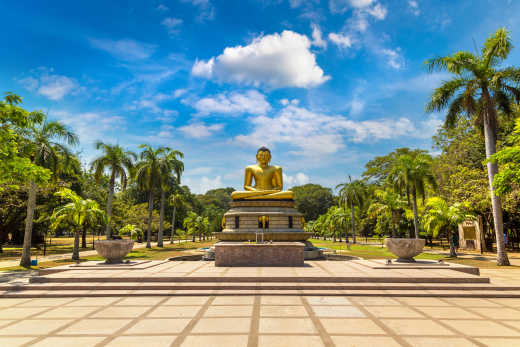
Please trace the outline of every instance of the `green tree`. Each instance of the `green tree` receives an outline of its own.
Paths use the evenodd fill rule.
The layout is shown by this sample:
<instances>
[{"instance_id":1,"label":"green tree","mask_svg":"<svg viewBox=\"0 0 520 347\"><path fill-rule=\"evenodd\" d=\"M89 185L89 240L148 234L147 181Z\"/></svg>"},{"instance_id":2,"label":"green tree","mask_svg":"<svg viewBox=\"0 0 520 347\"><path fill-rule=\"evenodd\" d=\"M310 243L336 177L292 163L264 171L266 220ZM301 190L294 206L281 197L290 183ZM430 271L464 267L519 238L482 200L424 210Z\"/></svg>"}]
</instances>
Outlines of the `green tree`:
<instances>
[{"instance_id":1,"label":"green tree","mask_svg":"<svg viewBox=\"0 0 520 347\"><path fill-rule=\"evenodd\" d=\"M391 227L391 237L396 237L396 226L399 222L400 217L405 204L398 194L390 190L383 190L379 189L374 192L376 199L369 207L368 210L368 215L372 218L382 216L388 221L390 221Z\"/></svg>"},{"instance_id":2,"label":"green tree","mask_svg":"<svg viewBox=\"0 0 520 347\"><path fill-rule=\"evenodd\" d=\"M194 212L189 212L187 217L184 220L183 224L188 233L188 234L192 235L192 241L195 242L195 238L198 234L199 238L199 242L201 240L201 236L205 233L209 225L208 218L198 215Z\"/></svg>"},{"instance_id":3,"label":"green tree","mask_svg":"<svg viewBox=\"0 0 520 347\"><path fill-rule=\"evenodd\" d=\"M65 223L72 225L74 234L74 243L72 260L79 260L79 235L81 230L85 225L87 223L92 223L99 219L103 218L105 215L96 202L89 199L83 199L71 190L67 188L65 188L54 194L70 202L55 209L50 218L51 222L51 229L54 230L59 226Z\"/></svg>"},{"instance_id":4,"label":"green tree","mask_svg":"<svg viewBox=\"0 0 520 347\"><path fill-rule=\"evenodd\" d=\"M111 236L112 218L112 208L116 179L119 178L120 180L122 190L125 190L131 171L133 168L133 161L137 158L135 153L130 151L126 151L120 146L107 144L99 141L95 144L96 150L102 150L103 154L95 159L91 164L91 167L94 172L95 179L98 184L106 169L108 169L110 173L106 210L107 219L106 230L106 236L109 240Z\"/></svg>"},{"instance_id":5,"label":"green tree","mask_svg":"<svg viewBox=\"0 0 520 347\"><path fill-rule=\"evenodd\" d=\"M336 186L336 189L340 189L339 192L340 204L345 208L350 208L351 212L352 233L353 239L353 243L356 243L355 216L355 207L361 208L365 201L367 192L366 185L363 181L359 180L352 180L350 174L348 177L349 181Z\"/></svg>"},{"instance_id":6,"label":"green tree","mask_svg":"<svg viewBox=\"0 0 520 347\"><path fill-rule=\"evenodd\" d=\"M119 235L123 236L124 235L128 235L130 236L132 240L134 240L138 242L142 242L144 234L141 228L140 228L134 224L128 224L119 230Z\"/></svg>"},{"instance_id":7,"label":"green tree","mask_svg":"<svg viewBox=\"0 0 520 347\"><path fill-rule=\"evenodd\" d=\"M500 165L501 171L494 176L493 185L496 190L497 195L504 195L513 191L514 188L520 187L520 117L516 121L516 125L514 131L509 140L511 145L505 147L491 156L490 160L494 161Z\"/></svg>"},{"instance_id":8,"label":"green tree","mask_svg":"<svg viewBox=\"0 0 520 347\"><path fill-rule=\"evenodd\" d=\"M425 205L425 212L423 218L424 229L432 233L432 237L437 237L440 231L446 231L450 237L450 257L456 257L455 246L452 241L452 237L454 233L458 232L458 225L465 221L465 220L474 219L474 215L467 213L467 207L460 203L456 203L450 206L444 199L437 197L429 198Z\"/></svg>"},{"instance_id":9,"label":"green tree","mask_svg":"<svg viewBox=\"0 0 520 347\"><path fill-rule=\"evenodd\" d=\"M166 192L172 180L173 179L176 184L180 184L181 175L184 170L184 164L180 159L184 156L182 152L165 147L163 152L159 159L160 181L159 187L160 193L160 220L157 247L163 247L163 233L164 211L166 199Z\"/></svg>"},{"instance_id":10,"label":"green tree","mask_svg":"<svg viewBox=\"0 0 520 347\"><path fill-rule=\"evenodd\" d=\"M321 185L309 183L305 185L292 187L291 189L294 194L295 205L299 212L303 213L306 221L316 220L321 215L327 212L327 210L335 203L331 189L323 187Z\"/></svg>"},{"instance_id":11,"label":"green tree","mask_svg":"<svg viewBox=\"0 0 520 347\"><path fill-rule=\"evenodd\" d=\"M143 144L138 147L143 150L140 154L140 161L137 165L135 179L140 190L148 194L148 220L147 235L146 237L147 241L146 248L151 248L151 238L152 218L154 195L154 190L158 189L161 182L161 157L165 152L165 148L161 147L154 149L148 145Z\"/></svg>"},{"instance_id":12,"label":"green tree","mask_svg":"<svg viewBox=\"0 0 520 347\"><path fill-rule=\"evenodd\" d=\"M68 149L61 141L74 146L78 141L77 136L64 125L56 121L47 121L45 116L41 115L37 122L32 122L25 128L21 130L23 141L22 152L26 156L31 159L32 163L49 170L55 175L66 170L71 161L72 156ZM38 186L36 181L30 179L28 191L27 214L26 218L23 247L20 265L26 267L30 267L30 253L34 214L38 190Z\"/></svg>"},{"instance_id":13,"label":"green tree","mask_svg":"<svg viewBox=\"0 0 520 347\"><path fill-rule=\"evenodd\" d=\"M179 207L183 205L184 199L183 195L177 192L175 192L170 196L169 201L173 208L172 216L171 231L170 243L172 244L174 243L175 227L175 221L177 209Z\"/></svg>"},{"instance_id":14,"label":"green tree","mask_svg":"<svg viewBox=\"0 0 520 347\"><path fill-rule=\"evenodd\" d=\"M417 202L417 196L419 195L425 198L426 194L426 186L429 185L433 188L437 187L435 179L432 170L432 157L426 154L414 154L416 155L407 154L399 156L396 160L389 177L392 182L398 182L397 189L400 189L400 185L404 184L406 188L411 191L412 199L412 204L414 220L414 224L415 238L419 238L419 222Z\"/></svg>"},{"instance_id":15,"label":"green tree","mask_svg":"<svg viewBox=\"0 0 520 347\"><path fill-rule=\"evenodd\" d=\"M520 69L511 67L500 69L500 65L508 56L513 46L512 45L509 32L502 27L489 37L485 42L479 55L464 51L458 52L450 56L434 58L426 62L430 71L445 70L455 75L453 79L444 82L434 91L425 109L429 112L440 111L447 108L446 125L453 125L458 118L464 115L474 118L476 126L483 127L485 140L486 158L490 158L496 151L497 127L498 120L497 113L497 108L507 115L512 113L512 100L520 101L520 90L517 86L520 81ZM498 172L498 167L495 161L488 161L487 166L497 247L497 265L510 265L504 244L502 207L500 197L496 194L493 184L494 177Z\"/></svg>"}]
</instances>

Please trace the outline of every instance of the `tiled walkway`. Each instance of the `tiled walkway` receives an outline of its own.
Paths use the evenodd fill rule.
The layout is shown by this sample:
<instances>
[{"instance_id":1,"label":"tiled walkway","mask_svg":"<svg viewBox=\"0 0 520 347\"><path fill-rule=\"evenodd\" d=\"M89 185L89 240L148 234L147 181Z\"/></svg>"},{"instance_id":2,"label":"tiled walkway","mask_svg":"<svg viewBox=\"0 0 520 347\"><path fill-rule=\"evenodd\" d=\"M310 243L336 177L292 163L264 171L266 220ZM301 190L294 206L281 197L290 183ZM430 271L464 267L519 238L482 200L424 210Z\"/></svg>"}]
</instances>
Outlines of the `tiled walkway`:
<instances>
[{"instance_id":1,"label":"tiled walkway","mask_svg":"<svg viewBox=\"0 0 520 347\"><path fill-rule=\"evenodd\" d=\"M466 299L358 297L252 296L217 296L201 297L186 297L75 298L45 299L0 299L0 346L138 346L142 347L161 346L229 346L233 347L278 346L316 347L323 346L474 346L520 346L520 299Z\"/></svg>"}]
</instances>

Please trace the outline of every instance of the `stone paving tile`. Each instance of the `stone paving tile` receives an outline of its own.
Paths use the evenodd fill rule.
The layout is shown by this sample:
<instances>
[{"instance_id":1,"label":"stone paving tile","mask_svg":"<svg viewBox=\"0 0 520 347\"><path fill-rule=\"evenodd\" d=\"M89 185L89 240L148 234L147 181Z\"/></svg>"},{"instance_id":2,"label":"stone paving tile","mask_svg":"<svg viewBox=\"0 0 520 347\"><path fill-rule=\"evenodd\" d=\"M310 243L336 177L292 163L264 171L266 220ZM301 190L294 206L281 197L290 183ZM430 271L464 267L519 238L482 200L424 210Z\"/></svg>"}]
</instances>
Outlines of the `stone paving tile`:
<instances>
[{"instance_id":1,"label":"stone paving tile","mask_svg":"<svg viewBox=\"0 0 520 347\"><path fill-rule=\"evenodd\" d=\"M60 335L74 335L78 334L93 335L109 335L114 333L132 321L129 319L121 319L117 320L113 319L101 319L84 319L77 322L70 326L65 328L57 333Z\"/></svg>"},{"instance_id":2,"label":"stone paving tile","mask_svg":"<svg viewBox=\"0 0 520 347\"><path fill-rule=\"evenodd\" d=\"M385 331L370 319L361 319L357 318L353 319L344 319L320 318L321 323L327 332L332 335L335 334L358 334L362 332L364 334L374 334L385 335Z\"/></svg>"},{"instance_id":3,"label":"stone paving tile","mask_svg":"<svg viewBox=\"0 0 520 347\"><path fill-rule=\"evenodd\" d=\"M99 343L105 339L105 337L92 336L94 337L48 337L30 346L39 347L49 347L68 346L72 345L75 347L88 347L93 346Z\"/></svg>"},{"instance_id":4,"label":"stone paving tile","mask_svg":"<svg viewBox=\"0 0 520 347\"><path fill-rule=\"evenodd\" d=\"M475 307L470 309L475 312L483 315L488 318L493 319L501 320L510 319L515 319L520 320L520 310L509 308L502 307L500 308L493 308Z\"/></svg>"},{"instance_id":5,"label":"stone paving tile","mask_svg":"<svg viewBox=\"0 0 520 347\"><path fill-rule=\"evenodd\" d=\"M115 347L163 347L167 347L172 344L176 337L175 334L171 336L119 336L109 342L106 346Z\"/></svg>"},{"instance_id":6,"label":"stone paving tile","mask_svg":"<svg viewBox=\"0 0 520 347\"><path fill-rule=\"evenodd\" d=\"M253 306L210 306L204 314L204 317L231 317L235 316L244 317L248 317L252 316Z\"/></svg>"},{"instance_id":7,"label":"stone paving tile","mask_svg":"<svg viewBox=\"0 0 520 347\"><path fill-rule=\"evenodd\" d=\"M79 318L84 317L94 311L99 309L99 307L58 307L49 311L46 311L34 317L35 318L47 319L50 318Z\"/></svg>"},{"instance_id":8,"label":"stone paving tile","mask_svg":"<svg viewBox=\"0 0 520 347\"><path fill-rule=\"evenodd\" d=\"M147 318L183 318L194 317L198 312L202 306L197 305L183 306L163 306L161 305L153 310L153 311L147 314Z\"/></svg>"},{"instance_id":9,"label":"stone paving tile","mask_svg":"<svg viewBox=\"0 0 520 347\"><path fill-rule=\"evenodd\" d=\"M248 347L248 335L207 335L203 336L191 335L186 337L184 341L181 345L181 347L233 347Z\"/></svg>"},{"instance_id":10,"label":"stone paving tile","mask_svg":"<svg viewBox=\"0 0 520 347\"><path fill-rule=\"evenodd\" d=\"M74 306L72 307L81 306L106 306L111 304L119 300L120 300L120 298L114 297L98 297L92 298L88 297L84 297L77 300L75 300L67 304L64 305L67 306Z\"/></svg>"},{"instance_id":11,"label":"stone paving tile","mask_svg":"<svg viewBox=\"0 0 520 347\"><path fill-rule=\"evenodd\" d=\"M440 339L437 337L431 338L433 337L408 337L404 340L415 347L437 347L440 345L448 347L464 347L475 346L475 344L468 339L455 337L451 338L444 337Z\"/></svg>"},{"instance_id":12,"label":"stone paving tile","mask_svg":"<svg viewBox=\"0 0 520 347\"><path fill-rule=\"evenodd\" d=\"M365 317L365 314L357 308L353 306L321 306L313 305L312 308L313 311L317 317Z\"/></svg>"},{"instance_id":13,"label":"stone paving tile","mask_svg":"<svg viewBox=\"0 0 520 347\"><path fill-rule=\"evenodd\" d=\"M142 314L149 309L149 307L141 306L110 306L96 313L88 318L133 318Z\"/></svg>"},{"instance_id":14,"label":"stone paving tile","mask_svg":"<svg viewBox=\"0 0 520 347\"><path fill-rule=\"evenodd\" d=\"M46 334L63 326L73 321L71 320L61 320L42 319L38 320L22 320L18 322L0 329L0 336L4 335L37 335Z\"/></svg>"},{"instance_id":15,"label":"stone paving tile","mask_svg":"<svg viewBox=\"0 0 520 347\"><path fill-rule=\"evenodd\" d=\"M294 346L303 347L323 347L325 346L321 340L320 336L309 336L287 335L259 335L258 347L290 347Z\"/></svg>"},{"instance_id":16,"label":"stone paving tile","mask_svg":"<svg viewBox=\"0 0 520 347\"><path fill-rule=\"evenodd\" d=\"M180 333L187 326L190 321L190 319L177 318L179 319L143 319L139 321L133 326L123 332L124 335L135 334L161 334L168 335Z\"/></svg>"},{"instance_id":17,"label":"stone paving tile","mask_svg":"<svg viewBox=\"0 0 520 347\"><path fill-rule=\"evenodd\" d=\"M332 341L339 347L382 347L380 346L389 347L399 347L402 346L393 339L394 338L388 337L378 337L354 336L331 336Z\"/></svg>"},{"instance_id":18,"label":"stone paving tile","mask_svg":"<svg viewBox=\"0 0 520 347\"><path fill-rule=\"evenodd\" d=\"M301 305L302 303L301 298L298 296L262 296L261 299L261 304L264 305Z\"/></svg>"},{"instance_id":19,"label":"stone paving tile","mask_svg":"<svg viewBox=\"0 0 520 347\"><path fill-rule=\"evenodd\" d=\"M22 303L19 305L16 306L18 307L54 307L69 303L75 300L77 300L77 298L38 298L32 300L28 302Z\"/></svg>"},{"instance_id":20,"label":"stone paving tile","mask_svg":"<svg viewBox=\"0 0 520 347\"><path fill-rule=\"evenodd\" d=\"M147 296L143 297L131 297L125 298L122 300L114 304L116 305L143 306L147 306L149 307L154 305L158 303L164 299L163 297L154 297Z\"/></svg>"},{"instance_id":21,"label":"stone paving tile","mask_svg":"<svg viewBox=\"0 0 520 347\"><path fill-rule=\"evenodd\" d=\"M385 297L355 297L350 299L351 300L356 302L359 304L366 306L401 306L402 304L394 299Z\"/></svg>"},{"instance_id":22,"label":"stone paving tile","mask_svg":"<svg viewBox=\"0 0 520 347\"><path fill-rule=\"evenodd\" d=\"M48 310L48 308L42 307L11 307L9 308L1 309L0 311L0 315L2 318L13 319L22 319L42 312Z\"/></svg>"},{"instance_id":23,"label":"stone paving tile","mask_svg":"<svg viewBox=\"0 0 520 347\"><path fill-rule=\"evenodd\" d=\"M480 316L462 308L456 307L415 307L424 313L429 316L440 319L480 319Z\"/></svg>"},{"instance_id":24,"label":"stone paving tile","mask_svg":"<svg viewBox=\"0 0 520 347\"><path fill-rule=\"evenodd\" d=\"M477 337L498 336L504 337L505 336L520 337L520 332L507 327L501 324L487 320L443 320L441 321L460 332L468 335Z\"/></svg>"},{"instance_id":25,"label":"stone paving tile","mask_svg":"<svg viewBox=\"0 0 520 347\"><path fill-rule=\"evenodd\" d=\"M398 301L406 303L413 306L431 306L435 307L444 306L453 306L453 304L449 302L447 302L438 298L430 297L399 297ZM457 300L459 299L458 297Z\"/></svg>"},{"instance_id":26,"label":"stone paving tile","mask_svg":"<svg viewBox=\"0 0 520 347\"><path fill-rule=\"evenodd\" d=\"M499 307L501 306L497 303L493 302L490 300L478 298L445 298L444 300L449 303L460 306L465 307Z\"/></svg>"},{"instance_id":27,"label":"stone paving tile","mask_svg":"<svg viewBox=\"0 0 520 347\"><path fill-rule=\"evenodd\" d=\"M212 304L213 305L252 305L254 301L254 297L252 296L220 296L216 297Z\"/></svg>"},{"instance_id":28,"label":"stone paving tile","mask_svg":"<svg viewBox=\"0 0 520 347\"><path fill-rule=\"evenodd\" d=\"M347 298L341 297L329 296L331 297L323 296L307 296L306 299L310 305L352 305L352 304Z\"/></svg>"},{"instance_id":29,"label":"stone paving tile","mask_svg":"<svg viewBox=\"0 0 520 347\"><path fill-rule=\"evenodd\" d=\"M313 334L317 333L316 327L314 325L311 319L307 318L260 318L259 327L259 332L261 333L302 333Z\"/></svg>"},{"instance_id":30,"label":"stone paving tile","mask_svg":"<svg viewBox=\"0 0 520 347\"><path fill-rule=\"evenodd\" d=\"M295 306L281 305L262 305L260 308L260 316L265 317L265 316L274 317L304 317L308 316L307 312L303 306L299 306L293 305Z\"/></svg>"},{"instance_id":31,"label":"stone paving tile","mask_svg":"<svg viewBox=\"0 0 520 347\"><path fill-rule=\"evenodd\" d=\"M4 346L15 347L21 346L27 343L32 340L34 340L34 337L0 337L0 346Z\"/></svg>"},{"instance_id":32,"label":"stone paving tile","mask_svg":"<svg viewBox=\"0 0 520 347\"><path fill-rule=\"evenodd\" d=\"M520 345L520 339L494 338L477 338L476 340L481 343L482 343L487 346L500 347L511 347Z\"/></svg>"},{"instance_id":33,"label":"stone paving tile","mask_svg":"<svg viewBox=\"0 0 520 347\"><path fill-rule=\"evenodd\" d=\"M168 299L163 304L162 302L161 306L176 305L201 305L205 304L208 300L209 298L206 296L189 296L185 297L172 297Z\"/></svg>"},{"instance_id":34,"label":"stone paving tile","mask_svg":"<svg viewBox=\"0 0 520 347\"><path fill-rule=\"evenodd\" d=\"M400 306L368 306L364 308L376 317L381 318L424 318L424 315L413 310L409 308Z\"/></svg>"},{"instance_id":35,"label":"stone paving tile","mask_svg":"<svg viewBox=\"0 0 520 347\"><path fill-rule=\"evenodd\" d=\"M433 320L404 319L381 319L380 321L385 325L394 331L397 335L440 335L438 336L454 335L454 333Z\"/></svg>"},{"instance_id":36,"label":"stone paving tile","mask_svg":"<svg viewBox=\"0 0 520 347\"><path fill-rule=\"evenodd\" d=\"M249 333L251 322L251 318L202 318L197 322L192 331L192 333Z\"/></svg>"}]
</instances>

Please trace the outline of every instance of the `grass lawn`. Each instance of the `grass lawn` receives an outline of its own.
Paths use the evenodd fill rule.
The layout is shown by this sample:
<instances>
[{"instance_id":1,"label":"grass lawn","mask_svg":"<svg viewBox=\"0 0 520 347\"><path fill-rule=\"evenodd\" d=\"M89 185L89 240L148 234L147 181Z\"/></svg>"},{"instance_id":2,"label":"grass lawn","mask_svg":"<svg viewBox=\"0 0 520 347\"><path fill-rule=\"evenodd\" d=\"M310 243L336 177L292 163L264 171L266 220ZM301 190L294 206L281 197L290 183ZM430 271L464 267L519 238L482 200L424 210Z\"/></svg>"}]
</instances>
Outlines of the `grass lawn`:
<instances>
[{"instance_id":1,"label":"grass lawn","mask_svg":"<svg viewBox=\"0 0 520 347\"><path fill-rule=\"evenodd\" d=\"M163 248L154 247L149 249L145 248L141 248L135 249L126 256L125 259L134 260L162 260L177 256L187 255L191 254L190 252L203 247L208 247L214 244L217 240L208 240L210 241L194 242L185 242L172 244L165 242ZM36 266L31 267L30 269L35 270L75 263L71 260L65 259L63 260L49 261L40 263ZM8 267L0 269L0 271L24 271L29 269L19 266L15 266L13 267ZM87 257L81 257L81 261L100 261L105 260L98 256L91 256Z\"/></svg>"},{"instance_id":2,"label":"grass lawn","mask_svg":"<svg viewBox=\"0 0 520 347\"><path fill-rule=\"evenodd\" d=\"M325 240L312 239L311 242L317 247L323 247L335 250L340 254L359 257L366 259L393 259L397 258L384 247L371 245L351 244L347 250L346 242L336 242ZM428 249L425 247L425 252L416 257L416 259L439 260L441 259L445 261L471 266L475 266L481 268L492 268L509 269L513 268L516 269L520 268L519 266L502 267L498 267L495 262L486 260L454 258L440 254L428 253Z\"/></svg>"}]
</instances>

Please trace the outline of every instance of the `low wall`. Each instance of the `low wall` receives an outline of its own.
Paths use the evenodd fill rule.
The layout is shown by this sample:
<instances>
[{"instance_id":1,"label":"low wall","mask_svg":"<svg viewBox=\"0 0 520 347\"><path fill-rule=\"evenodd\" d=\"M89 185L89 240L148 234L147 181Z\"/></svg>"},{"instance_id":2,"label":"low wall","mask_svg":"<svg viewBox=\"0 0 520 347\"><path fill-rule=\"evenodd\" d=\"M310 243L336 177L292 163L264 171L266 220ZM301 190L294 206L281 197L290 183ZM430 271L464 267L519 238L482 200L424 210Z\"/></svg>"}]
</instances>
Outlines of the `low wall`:
<instances>
[{"instance_id":1,"label":"low wall","mask_svg":"<svg viewBox=\"0 0 520 347\"><path fill-rule=\"evenodd\" d=\"M300 242L282 242L259 244L251 244L234 242L220 242L215 245L215 266L304 266L304 244Z\"/></svg>"}]
</instances>

